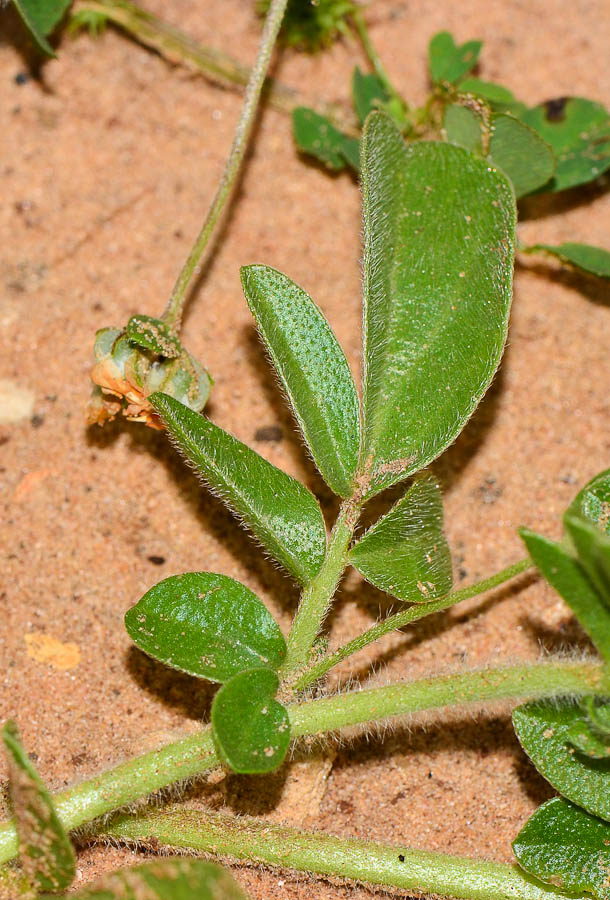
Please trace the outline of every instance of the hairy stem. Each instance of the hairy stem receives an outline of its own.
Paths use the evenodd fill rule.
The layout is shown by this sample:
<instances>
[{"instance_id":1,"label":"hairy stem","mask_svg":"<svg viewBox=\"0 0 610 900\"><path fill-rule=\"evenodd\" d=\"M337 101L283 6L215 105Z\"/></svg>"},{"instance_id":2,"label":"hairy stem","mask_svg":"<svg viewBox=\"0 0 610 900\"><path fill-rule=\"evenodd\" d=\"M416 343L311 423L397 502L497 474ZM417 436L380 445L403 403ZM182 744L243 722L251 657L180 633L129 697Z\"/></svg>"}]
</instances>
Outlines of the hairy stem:
<instances>
[{"instance_id":1,"label":"hairy stem","mask_svg":"<svg viewBox=\"0 0 610 900\"><path fill-rule=\"evenodd\" d=\"M106 19L143 45L154 50L171 64L181 65L204 76L212 82L226 88L244 88L248 83L251 72L250 68L219 49L203 46L181 30L167 23L129 0L79 0L72 9L75 16L80 12L94 12L103 15ZM305 102L299 92L267 76L264 81L262 92L264 99L277 110L289 114ZM338 105L320 99L314 102L314 109L320 114L328 118L339 128L356 133L356 123L352 115Z\"/></svg>"},{"instance_id":2,"label":"hairy stem","mask_svg":"<svg viewBox=\"0 0 610 900\"><path fill-rule=\"evenodd\" d=\"M559 891L536 882L516 866L363 840L341 838L317 832L307 832L255 820L218 814L203 814L195 810L171 809L140 817L124 816L103 831L115 838L142 846L158 841L160 845L254 863L262 863L283 869L301 871L440 896L473 900L550 900L564 896Z\"/></svg>"},{"instance_id":3,"label":"hairy stem","mask_svg":"<svg viewBox=\"0 0 610 900\"><path fill-rule=\"evenodd\" d=\"M311 649L318 634L339 581L346 565L348 547L357 521L360 507L352 501L345 501L342 505L332 533L326 556L320 571L314 580L304 590L287 641L287 655L280 674L284 677L308 663Z\"/></svg>"},{"instance_id":4,"label":"hairy stem","mask_svg":"<svg viewBox=\"0 0 610 900\"><path fill-rule=\"evenodd\" d=\"M530 559L526 558L510 566L493 576L454 592L445 597L426 603L414 605L380 622L304 672L294 686L298 690L305 688L323 676L332 668L345 659L388 633L419 620L427 616L447 609L463 600L473 597L497 587L518 575L534 567Z\"/></svg>"},{"instance_id":5,"label":"hairy stem","mask_svg":"<svg viewBox=\"0 0 610 900\"><path fill-rule=\"evenodd\" d=\"M382 721L389 718L436 708L503 699L536 699L572 695L607 695L610 691L610 676L601 664L562 661L468 672L349 693L290 705L288 709L293 737L335 732L345 727ZM66 828L72 829L173 783L208 771L219 765L209 727L193 735L131 760L55 796L59 816ZM0 824L0 865L17 854L17 839L14 822Z\"/></svg>"},{"instance_id":6,"label":"hairy stem","mask_svg":"<svg viewBox=\"0 0 610 900\"><path fill-rule=\"evenodd\" d=\"M200 273L201 263L209 240L227 202L244 157L257 110L265 77L288 0L272 0L265 22L257 57L247 85L242 109L231 148L221 180L200 232L176 282L163 317L166 322L175 332L179 332L184 307L190 286Z\"/></svg>"}]
</instances>

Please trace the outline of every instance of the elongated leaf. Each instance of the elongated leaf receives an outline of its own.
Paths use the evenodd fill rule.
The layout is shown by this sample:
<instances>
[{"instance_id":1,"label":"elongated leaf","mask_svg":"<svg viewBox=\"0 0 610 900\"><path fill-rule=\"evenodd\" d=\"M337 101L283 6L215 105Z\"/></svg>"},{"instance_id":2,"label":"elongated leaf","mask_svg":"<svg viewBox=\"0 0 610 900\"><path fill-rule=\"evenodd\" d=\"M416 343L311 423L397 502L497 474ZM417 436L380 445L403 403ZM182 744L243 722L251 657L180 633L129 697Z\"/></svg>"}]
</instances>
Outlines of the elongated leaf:
<instances>
[{"instance_id":1,"label":"elongated leaf","mask_svg":"<svg viewBox=\"0 0 610 900\"><path fill-rule=\"evenodd\" d=\"M482 123L479 117L471 109L459 104L449 104L444 111L443 125L449 142L465 148L478 155L483 155L482 130Z\"/></svg>"},{"instance_id":2,"label":"elongated leaf","mask_svg":"<svg viewBox=\"0 0 610 900\"><path fill-rule=\"evenodd\" d=\"M513 843L513 849L520 865L530 874L567 892L589 892L601 900L610 900L610 882L607 875L610 870L610 825L561 798L553 798L541 806L528 821Z\"/></svg>"},{"instance_id":3,"label":"elongated leaf","mask_svg":"<svg viewBox=\"0 0 610 900\"><path fill-rule=\"evenodd\" d=\"M305 107L297 107L293 112L293 133L295 141L299 150L314 157L331 170L340 171L348 167L355 171L359 171L359 143L358 139L345 134L335 127L328 119L312 110Z\"/></svg>"},{"instance_id":4,"label":"elongated leaf","mask_svg":"<svg viewBox=\"0 0 610 900\"><path fill-rule=\"evenodd\" d=\"M75 900L247 900L246 896L228 871L214 864L197 860L179 859L164 859L107 874L81 890L69 896Z\"/></svg>"},{"instance_id":5,"label":"elongated leaf","mask_svg":"<svg viewBox=\"0 0 610 900\"><path fill-rule=\"evenodd\" d=\"M55 52L46 39L60 21L71 4L73 0L13 0L19 14L39 49L49 56L56 57Z\"/></svg>"},{"instance_id":6,"label":"elongated leaf","mask_svg":"<svg viewBox=\"0 0 610 900\"><path fill-rule=\"evenodd\" d=\"M381 104L386 103L389 99L388 95L382 82L375 74L363 74L358 66L356 66L353 73L352 84L352 93L354 105L357 115L362 125L370 112Z\"/></svg>"},{"instance_id":7,"label":"elongated leaf","mask_svg":"<svg viewBox=\"0 0 610 900\"><path fill-rule=\"evenodd\" d=\"M324 316L306 293L286 276L273 269L263 266L250 266L242 268L242 285L249 305L293 408L304 437L319 470L327 483L337 495L351 497L359 450L359 402L352 376L344 354Z\"/></svg>"},{"instance_id":8,"label":"elongated leaf","mask_svg":"<svg viewBox=\"0 0 610 900\"><path fill-rule=\"evenodd\" d=\"M253 668L235 676L218 691L213 702L211 719L214 737L222 758L233 771L243 774L265 773L278 768L285 758L290 741L290 726L287 710L274 699L279 686L278 676L268 668Z\"/></svg>"},{"instance_id":9,"label":"elongated leaf","mask_svg":"<svg viewBox=\"0 0 610 900\"><path fill-rule=\"evenodd\" d=\"M520 118L533 129L551 146L557 161L557 166L553 179L545 188L550 191L559 191L592 181L610 168L610 114L601 104L579 97L561 97L528 109L520 114Z\"/></svg>"},{"instance_id":10,"label":"elongated leaf","mask_svg":"<svg viewBox=\"0 0 610 900\"><path fill-rule=\"evenodd\" d=\"M180 342L163 320L145 315L137 315L130 318L127 327L127 336L130 341L143 348L167 358L176 358L180 356L182 349Z\"/></svg>"},{"instance_id":11,"label":"elongated leaf","mask_svg":"<svg viewBox=\"0 0 610 900\"><path fill-rule=\"evenodd\" d=\"M149 396L149 401L161 417L177 445L210 486L245 523L268 551L291 573L304 584L316 576L326 552L326 533L324 521L317 500L303 485L274 466L250 448L206 419L165 394L156 393Z\"/></svg>"},{"instance_id":12,"label":"elongated leaf","mask_svg":"<svg viewBox=\"0 0 610 900\"><path fill-rule=\"evenodd\" d=\"M275 669L281 665L287 648L280 629L262 602L244 585L226 576L205 572L169 577L152 588L125 616L126 629L137 646L151 656L181 671L217 682L224 682L242 670L262 665Z\"/></svg>"},{"instance_id":13,"label":"elongated leaf","mask_svg":"<svg viewBox=\"0 0 610 900\"><path fill-rule=\"evenodd\" d=\"M425 602L447 594L452 587L452 571L450 551L443 530L443 509L441 493L436 481L430 474L417 479L402 499L361 538L349 552L349 560L370 583L406 602Z\"/></svg>"},{"instance_id":14,"label":"elongated leaf","mask_svg":"<svg viewBox=\"0 0 610 900\"><path fill-rule=\"evenodd\" d=\"M610 278L610 252L602 248L584 244L567 242L560 245L537 244L527 248L528 252L534 252L538 250L542 250L555 256L563 262L571 265L583 271L601 278Z\"/></svg>"},{"instance_id":15,"label":"elongated leaf","mask_svg":"<svg viewBox=\"0 0 610 900\"><path fill-rule=\"evenodd\" d=\"M57 892L68 888L74 879L76 868L75 856L70 840L59 819L50 796L23 747L15 724L9 720L1 731L8 762L10 795L19 837L19 859L27 879L37 891Z\"/></svg>"},{"instance_id":16,"label":"elongated leaf","mask_svg":"<svg viewBox=\"0 0 610 900\"><path fill-rule=\"evenodd\" d=\"M513 184L518 199L542 187L552 178L556 165L553 153L549 145L531 128L512 116L499 113L492 116L488 159L504 171Z\"/></svg>"},{"instance_id":17,"label":"elongated leaf","mask_svg":"<svg viewBox=\"0 0 610 900\"><path fill-rule=\"evenodd\" d=\"M479 97L494 105L506 106L517 102L512 92L502 85L492 82L486 81L476 78L470 77L459 82L458 89L461 92L474 94Z\"/></svg>"},{"instance_id":18,"label":"elongated leaf","mask_svg":"<svg viewBox=\"0 0 610 900\"><path fill-rule=\"evenodd\" d=\"M417 142L407 146L387 115L373 112L368 118L363 137L363 188L365 243L364 278L364 433L361 473L364 496L371 495L425 467L456 438L486 390L497 367L504 346L511 295L516 211L513 190L505 176L463 149L450 144Z\"/></svg>"},{"instance_id":19,"label":"elongated leaf","mask_svg":"<svg viewBox=\"0 0 610 900\"><path fill-rule=\"evenodd\" d=\"M518 738L523 748L539 772L566 798L589 812L606 820L610 819L610 759L598 760L576 752L570 741L570 731L576 723L582 720L583 714L579 706L568 700L561 703L539 702L526 704L513 711L513 724Z\"/></svg>"},{"instance_id":20,"label":"elongated leaf","mask_svg":"<svg viewBox=\"0 0 610 900\"><path fill-rule=\"evenodd\" d=\"M605 660L610 660L610 609L604 602L578 562L560 545L527 529L521 528L520 534L533 561L545 578L566 602Z\"/></svg>"},{"instance_id":21,"label":"elongated leaf","mask_svg":"<svg viewBox=\"0 0 610 900\"><path fill-rule=\"evenodd\" d=\"M606 604L610 613L610 536L592 524L576 516L566 515L564 519L564 525L576 549L578 560L595 587L601 598Z\"/></svg>"},{"instance_id":22,"label":"elongated leaf","mask_svg":"<svg viewBox=\"0 0 610 900\"><path fill-rule=\"evenodd\" d=\"M429 68L432 81L436 83L444 81L456 82L476 65L482 46L482 42L477 40L469 41L460 46L456 45L452 36L449 32L444 31L434 35L429 44Z\"/></svg>"}]
</instances>

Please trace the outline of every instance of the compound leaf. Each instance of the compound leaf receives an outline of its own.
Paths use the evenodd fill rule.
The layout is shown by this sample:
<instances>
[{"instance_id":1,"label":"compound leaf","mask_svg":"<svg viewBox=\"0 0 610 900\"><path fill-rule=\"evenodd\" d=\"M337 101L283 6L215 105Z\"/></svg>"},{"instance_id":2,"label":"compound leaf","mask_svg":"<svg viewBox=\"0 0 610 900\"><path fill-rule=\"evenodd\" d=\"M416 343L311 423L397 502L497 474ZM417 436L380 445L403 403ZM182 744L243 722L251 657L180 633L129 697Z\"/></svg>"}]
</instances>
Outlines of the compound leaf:
<instances>
[{"instance_id":1,"label":"compound leaf","mask_svg":"<svg viewBox=\"0 0 610 900\"><path fill-rule=\"evenodd\" d=\"M196 572L167 578L149 590L125 616L126 629L136 645L147 654L173 667L195 676L223 683L242 670L262 665L275 669L282 664L286 648L282 633L264 604L244 585L227 576L205 572Z\"/></svg>"},{"instance_id":2,"label":"compound leaf","mask_svg":"<svg viewBox=\"0 0 610 900\"><path fill-rule=\"evenodd\" d=\"M274 698L279 686L279 680L276 673L266 668L254 668L236 675L219 690L214 699L211 716L213 733L221 758L233 771L243 774L252 774L269 772L279 767L285 758L290 741L290 725L287 710Z\"/></svg>"},{"instance_id":3,"label":"compound leaf","mask_svg":"<svg viewBox=\"0 0 610 900\"><path fill-rule=\"evenodd\" d=\"M21 18L40 50L50 57L56 57L55 52L46 39L63 17L73 0L12 0Z\"/></svg>"},{"instance_id":4,"label":"compound leaf","mask_svg":"<svg viewBox=\"0 0 610 900\"><path fill-rule=\"evenodd\" d=\"M293 112L293 133L295 141L299 150L314 157L321 162L328 168L334 171L340 171L348 167L357 172L359 171L359 140L355 138L345 134L335 127L330 120L312 110L305 107L297 107Z\"/></svg>"},{"instance_id":5,"label":"compound leaf","mask_svg":"<svg viewBox=\"0 0 610 900\"><path fill-rule=\"evenodd\" d=\"M444 31L436 34L430 41L428 50L429 54L429 70L433 83L445 81L453 83L457 81L476 65L482 46L482 42L477 40L467 42L460 46L456 45L452 36L449 32Z\"/></svg>"},{"instance_id":6,"label":"compound leaf","mask_svg":"<svg viewBox=\"0 0 610 900\"><path fill-rule=\"evenodd\" d=\"M556 790L569 800L593 814L610 820L610 759L594 759L577 752L570 741L570 733L575 724L584 718L581 707L570 700L560 702L536 702L523 705L513 711L513 724L519 741L537 769L551 784Z\"/></svg>"},{"instance_id":7,"label":"compound leaf","mask_svg":"<svg viewBox=\"0 0 610 900\"><path fill-rule=\"evenodd\" d=\"M309 582L319 572L326 550L326 529L320 508L314 496L299 482L274 466L242 442L166 394L154 393L148 399L163 421L178 447L210 486L245 523L268 551L290 572L303 583Z\"/></svg>"},{"instance_id":8,"label":"compound leaf","mask_svg":"<svg viewBox=\"0 0 610 900\"><path fill-rule=\"evenodd\" d=\"M359 449L359 402L352 376L344 354L324 316L308 295L286 276L271 268L259 265L244 267L242 271L242 284L246 298L282 383L288 395L304 437L319 470L327 483L337 495L351 497Z\"/></svg>"},{"instance_id":9,"label":"compound leaf","mask_svg":"<svg viewBox=\"0 0 610 900\"><path fill-rule=\"evenodd\" d=\"M546 184L552 177L555 170L555 159L551 148L532 128L510 115L500 113L492 115L488 157L492 163L502 169L512 182L517 198L521 198Z\"/></svg>"},{"instance_id":10,"label":"compound leaf","mask_svg":"<svg viewBox=\"0 0 610 900\"><path fill-rule=\"evenodd\" d=\"M422 603L448 594L452 585L452 571L450 551L443 531L443 510L441 493L436 481L430 474L417 479L406 493L349 551L349 561L372 584L406 602Z\"/></svg>"},{"instance_id":11,"label":"compound leaf","mask_svg":"<svg viewBox=\"0 0 610 900\"><path fill-rule=\"evenodd\" d=\"M563 97L535 106L520 113L520 118L540 135L552 147L557 163L553 179L545 188L550 191L559 191L590 182L610 168L610 115L603 105L578 97Z\"/></svg>"},{"instance_id":12,"label":"compound leaf","mask_svg":"<svg viewBox=\"0 0 610 900\"><path fill-rule=\"evenodd\" d=\"M512 287L515 217L514 191L505 176L462 148L439 142L406 144L389 118L380 112L372 112L365 126L362 147L365 247L364 272L364 436L360 467L364 496L369 496L425 467L455 439L487 389L500 360L505 340Z\"/></svg>"},{"instance_id":13,"label":"compound leaf","mask_svg":"<svg viewBox=\"0 0 610 900\"><path fill-rule=\"evenodd\" d=\"M31 762L21 743L16 725L9 720L3 727L2 736L8 762L10 795L19 837L19 860L28 882L38 891L58 892L68 888L74 879L76 871L75 855L69 838L59 819L50 795Z\"/></svg>"},{"instance_id":14,"label":"compound leaf","mask_svg":"<svg viewBox=\"0 0 610 900\"><path fill-rule=\"evenodd\" d=\"M199 860L177 859L164 859L107 874L81 890L69 896L75 900L195 900L247 900L247 896L237 884L229 872L217 865Z\"/></svg>"},{"instance_id":15,"label":"compound leaf","mask_svg":"<svg viewBox=\"0 0 610 900\"><path fill-rule=\"evenodd\" d=\"M180 356L182 349L179 339L170 330L169 326L161 319L145 315L135 315L129 319L126 331L128 339L140 347L167 358L176 358Z\"/></svg>"},{"instance_id":16,"label":"compound leaf","mask_svg":"<svg viewBox=\"0 0 610 900\"><path fill-rule=\"evenodd\" d=\"M527 248L528 252L534 252L538 250L542 250L575 267L585 272L601 278L610 278L610 252L602 248L579 243L566 242L559 245L537 244Z\"/></svg>"},{"instance_id":17,"label":"compound leaf","mask_svg":"<svg viewBox=\"0 0 610 900\"><path fill-rule=\"evenodd\" d=\"M390 99L382 82L377 75L370 73L364 75L357 65L353 71L352 86L352 93L354 105L359 120L362 126L369 113L380 105L386 103Z\"/></svg>"},{"instance_id":18,"label":"compound leaf","mask_svg":"<svg viewBox=\"0 0 610 900\"><path fill-rule=\"evenodd\" d=\"M604 659L610 660L610 607L606 606L580 564L564 547L528 529L522 528L519 532L533 561L544 577L566 602Z\"/></svg>"},{"instance_id":19,"label":"compound leaf","mask_svg":"<svg viewBox=\"0 0 610 900\"><path fill-rule=\"evenodd\" d=\"M528 821L513 843L513 849L520 865L530 874L567 892L589 892L601 900L610 900L610 884L608 878L610 867L610 825L563 799L556 797L543 804Z\"/></svg>"}]
</instances>

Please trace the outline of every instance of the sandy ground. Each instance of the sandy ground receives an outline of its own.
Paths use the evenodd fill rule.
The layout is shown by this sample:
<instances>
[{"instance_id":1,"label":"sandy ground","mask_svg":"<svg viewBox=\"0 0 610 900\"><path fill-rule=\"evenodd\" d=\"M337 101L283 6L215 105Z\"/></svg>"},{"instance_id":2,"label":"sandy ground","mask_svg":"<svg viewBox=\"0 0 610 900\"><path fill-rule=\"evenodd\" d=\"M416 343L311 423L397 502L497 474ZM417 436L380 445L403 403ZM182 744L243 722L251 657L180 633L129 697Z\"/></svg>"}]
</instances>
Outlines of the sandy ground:
<instances>
[{"instance_id":1,"label":"sandy ground","mask_svg":"<svg viewBox=\"0 0 610 900\"><path fill-rule=\"evenodd\" d=\"M2 106L0 246L0 378L21 387L24 419L0 426L3 582L0 598L0 713L16 718L40 773L57 790L201 721L212 697L207 687L156 664L132 648L122 624L123 614L151 585L166 575L204 568L233 575L261 595L286 628L296 597L294 586L267 562L220 505L204 492L161 435L134 425L87 430L84 423L92 340L98 326L123 324L135 312L159 314L215 186L239 110L240 97L173 68L111 30L101 40L67 39L39 82L20 78L25 61L9 39L0 45L0 102ZM446 490L446 513L458 584L491 574L524 554L515 530L522 523L557 536L561 512L580 484L608 465L608 288L530 260L517 268L509 347L491 391L459 440L434 467ZM349 176L331 177L296 156L287 117L268 109L263 113L236 203L187 317L184 340L216 377L210 417L319 492L321 483L304 457L253 330L239 284L238 265L257 261L278 267L306 288L325 310L356 373L359 367L359 190ZM315 828L508 861L517 829L551 790L528 764L512 734L508 710L500 707L477 716L460 714L441 726L439 716L342 749L309 817ZM607 1L543 2L375 0L368 13L373 37L395 82L416 102L424 98L426 40L440 28L485 40L481 77L500 80L529 102L573 93L609 102ZM551 588L526 577L517 587L487 596L383 641L343 667L336 677L368 677L367 664L375 662L374 684L485 663L539 658L541 651L588 644ZM603 186L523 205L520 231L524 241L579 240L609 245L610 196ZM260 27L247 0L149 1L149 7L205 42L225 48L246 63L254 57ZM358 45L343 42L316 59L286 51L274 73L310 98L346 99L350 69L363 61ZM281 800L281 776L265 792L260 782L234 777L210 794L215 806L245 812L271 812L289 822L300 814L290 798ZM255 898L364 897L370 892L254 870L236 871ZM372 622L387 600L354 576L348 579L330 623L333 647ZM79 857L80 882L134 858L128 850L89 847ZM260 425L281 429L281 440L255 440Z\"/></svg>"}]
</instances>

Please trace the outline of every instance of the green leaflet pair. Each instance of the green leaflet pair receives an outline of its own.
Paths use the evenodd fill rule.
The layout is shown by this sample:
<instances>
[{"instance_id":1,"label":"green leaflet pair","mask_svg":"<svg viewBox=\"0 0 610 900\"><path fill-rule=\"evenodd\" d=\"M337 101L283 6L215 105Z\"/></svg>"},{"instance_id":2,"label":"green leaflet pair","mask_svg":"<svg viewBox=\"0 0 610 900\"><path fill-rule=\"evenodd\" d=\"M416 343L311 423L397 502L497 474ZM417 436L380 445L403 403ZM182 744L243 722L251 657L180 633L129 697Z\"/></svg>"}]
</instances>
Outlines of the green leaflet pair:
<instances>
[{"instance_id":1,"label":"green leaflet pair","mask_svg":"<svg viewBox=\"0 0 610 900\"><path fill-rule=\"evenodd\" d=\"M365 125L362 156L365 245L363 300L363 391L359 397L344 354L320 310L300 287L274 269L258 265L242 269L244 292L313 459L327 484L344 502L329 546L321 507L307 488L202 416L165 394L154 394L148 399L178 446L212 490L221 497L264 547L304 588L303 602L325 584L330 598L344 565L353 564L371 583L406 602L422 602L446 595L451 588L451 561L442 526L442 506L438 487L430 476L419 477L400 501L350 548L350 538L364 501L423 469L455 439L489 385L504 347L511 293L515 219L515 197L507 178L463 149L442 143L406 144L388 115L373 111ZM291 664L283 635L262 602L244 586L223 575L200 572L166 579L148 592L126 616L126 626L135 643L147 653L188 673L222 683L212 707L212 729L221 758L237 772L265 772L278 767L287 752L290 736L287 711L274 697ZM314 621L312 641L322 621Z\"/></svg>"},{"instance_id":2,"label":"green leaflet pair","mask_svg":"<svg viewBox=\"0 0 610 900\"><path fill-rule=\"evenodd\" d=\"M533 703L517 708L512 716L518 739L536 767L561 795L545 803L530 819L514 842L515 853L521 865L532 874L567 891L588 891L601 900L610 899L610 700L586 697L579 703L569 698L559 704ZM596 477L578 494L564 515L565 538L558 544L528 530L522 530L522 536L532 558L544 576L568 604L608 665L610 661L610 469Z\"/></svg>"}]
</instances>

